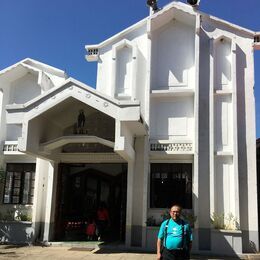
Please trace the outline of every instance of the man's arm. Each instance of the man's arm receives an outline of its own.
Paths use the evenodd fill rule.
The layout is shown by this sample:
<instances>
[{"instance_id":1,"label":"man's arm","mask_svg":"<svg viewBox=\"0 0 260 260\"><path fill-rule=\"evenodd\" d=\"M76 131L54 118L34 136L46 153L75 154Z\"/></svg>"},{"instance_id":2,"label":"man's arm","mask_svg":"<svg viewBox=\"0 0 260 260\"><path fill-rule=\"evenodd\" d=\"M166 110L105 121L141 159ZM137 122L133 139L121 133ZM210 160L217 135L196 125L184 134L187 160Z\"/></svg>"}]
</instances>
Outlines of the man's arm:
<instances>
[{"instance_id":1,"label":"man's arm","mask_svg":"<svg viewBox=\"0 0 260 260\"><path fill-rule=\"evenodd\" d=\"M159 237L157 240L157 260L160 260L161 258L161 240Z\"/></svg>"},{"instance_id":2,"label":"man's arm","mask_svg":"<svg viewBox=\"0 0 260 260\"><path fill-rule=\"evenodd\" d=\"M191 251L192 247L192 243L193 237L192 230L190 225L188 225L188 234L189 238L188 236L189 242L189 251Z\"/></svg>"}]
</instances>

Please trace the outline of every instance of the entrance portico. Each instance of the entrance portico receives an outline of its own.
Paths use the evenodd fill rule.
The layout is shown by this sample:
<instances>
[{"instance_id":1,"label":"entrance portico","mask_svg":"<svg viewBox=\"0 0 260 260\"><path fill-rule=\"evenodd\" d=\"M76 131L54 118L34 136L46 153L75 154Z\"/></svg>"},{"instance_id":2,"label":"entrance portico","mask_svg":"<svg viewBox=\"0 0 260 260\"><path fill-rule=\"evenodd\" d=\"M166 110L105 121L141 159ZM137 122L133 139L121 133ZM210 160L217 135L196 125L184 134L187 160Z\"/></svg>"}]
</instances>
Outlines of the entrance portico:
<instances>
[{"instance_id":1,"label":"entrance portico","mask_svg":"<svg viewBox=\"0 0 260 260\"><path fill-rule=\"evenodd\" d=\"M22 135L18 142L18 149L22 152L33 155L38 158L36 173L36 189L40 189L34 201L37 201L33 215L33 221L35 224L35 233L41 233L42 238L48 241L53 238L51 232L55 218L57 181L58 167L59 163L121 163L125 162L128 164L127 179L126 220L126 243L130 245L131 241L133 181L133 170L135 159L134 140L136 136L144 136L146 133L146 129L142 122L140 112L140 106L139 102L133 101L119 101L111 99L89 87L73 79L68 79L62 86L54 88L42 95L23 105L8 105L6 109L8 114L8 124L17 124L22 122ZM80 112L84 113L84 124L79 125L78 116ZM40 190L44 190L43 194ZM43 223L38 225L35 223ZM44 227L40 226L44 223Z\"/></svg>"}]
</instances>

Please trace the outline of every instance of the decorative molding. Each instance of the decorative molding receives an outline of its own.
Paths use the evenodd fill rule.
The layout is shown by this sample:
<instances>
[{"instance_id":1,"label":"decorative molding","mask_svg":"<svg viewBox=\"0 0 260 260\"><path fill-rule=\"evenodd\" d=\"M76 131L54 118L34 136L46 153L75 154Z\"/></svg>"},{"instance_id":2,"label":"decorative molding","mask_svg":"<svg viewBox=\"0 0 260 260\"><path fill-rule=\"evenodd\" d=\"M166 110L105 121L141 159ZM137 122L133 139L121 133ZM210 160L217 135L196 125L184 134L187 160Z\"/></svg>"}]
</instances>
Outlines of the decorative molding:
<instances>
[{"instance_id":1,"label":"decorative molding","mask_svg":"<svg viewBox=\"0 0 260 260\"><path fill-rule=\"evenodd\" d=\"M5 141L4 145L3 146L3 153L6 154L21 154L21 153L18 148L18 141Z\"/></svg>"},{"instance_id":2,"label":"decorative molding","mask_svg":"<svg viewBox=\"0 0 260 260\"><path fill-rule=\"evenodd\" d=\"M114 45L113 44L112 51L112 59L115 60L117 59L117 52L118 50L123 48L126 47L132 49L132 59L136 59L137 55L137 47L135 43L133 43L130 41L126 39L124 39L122 40Z\"/></svg>"},{"instance_id":3,"label":"decorative molding","mask_svg":"<svg viewBox=\"0 0 260 260\"><path fill-rule=\"evenodd\" d=\"M151 90L151 97L159 98L163 98L184 96L193 96L194 94L194 90L193 88L189 88L185 86L183 87L169 87L169 89L161 89Z\"/></svg>"},{"instance_id":4,"label":"decorative molding","mask_svg":"<svg viewBox=\"0 0 260 260\"><path fill-rule=\"evenodd\" d=\"M125 162L123 158L121 157L116 153L83 153L85 154L77 153L72 153L74 154L68 153L62 153L58 154L58 159L62 162L68 162L87 163L102 163L121 163Z\"/></svg>"},{"instance_id":5,"label":"decorative molding","mask_svg":"<svg viewBox=\"0 0 260 260\"><path fill-rule=\"evenodd\" d=\"M97 61L99 58L99 49L95 47L91 48L89 48L91 47L87 48L87 55L85 56L87 61Z\"/></svg>"},{"instance_id":6,"label":"decorative molding","mask_svg":"<svg viewBox=\"0 0 260 260\"><path fill-rule=\"evenodd\" d=\"M177 143L150 143L150 151L154 151L159 152L157 151L176 152L191 152L193 151L193 147L192 143L188 142L179 143L175 142Z\"/></svg>"},{"instance_id":7,"label":"decorative molding","mask_svg":"<svg viewBox=\"0 0 260 260\"><path fill-rule=\"evenodd\" d=\"M111 82L111 95L112 97L116 97L118 99L130 99L135 100L136 98L136 88L137 66L137 55L138 51L137 46L135 42L132 42L126 39L124 39L112 46L112 61ZM124 48L128 48L131 54L131 70L132 76L130 80L129 87L128 91L127 92L124 86L123 90L124 88L124 93L118 92L117 85L117 77L119 72L117 70L118 56L118 51Z\"/></svg>"}]
</instances>

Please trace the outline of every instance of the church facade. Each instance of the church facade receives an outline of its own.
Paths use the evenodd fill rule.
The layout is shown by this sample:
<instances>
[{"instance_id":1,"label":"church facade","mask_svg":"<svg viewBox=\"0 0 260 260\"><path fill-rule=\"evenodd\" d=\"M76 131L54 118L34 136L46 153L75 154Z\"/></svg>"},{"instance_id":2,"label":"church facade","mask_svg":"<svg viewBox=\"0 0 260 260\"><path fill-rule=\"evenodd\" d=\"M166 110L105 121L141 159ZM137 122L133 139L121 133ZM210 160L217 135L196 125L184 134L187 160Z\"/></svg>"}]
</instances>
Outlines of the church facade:
<instances>
[{"instance_id":1,"label":"church facade","mask_svg":"<svg viewBox=\"0 0 260 260\"><path fill-rule=\"evenodd\" d=\"M203 13L188 5L174 1L146 18L101 43L86 46L86 61L97 62L97 81L95 89L70 77L63 71L29 58L23 60L5 69L0 72L0 139L2 147L0 154L0 238L2 242L24 243L38 241L52 242L57 241L76 241L85 239L83 230L89 219L95 217L96 210L100 203L105 203L109 211L113 236L107 238L112 241L119 240L128 247L139 247L154 251L158 226L166 215L167 210L174 202L183 206L183 215L193 226L194 237L193 252L224 253L230 255L257 251L259 247L255 130L254 71L254 49L260 49L260 34Z\"/></svg>"}]
</instances>

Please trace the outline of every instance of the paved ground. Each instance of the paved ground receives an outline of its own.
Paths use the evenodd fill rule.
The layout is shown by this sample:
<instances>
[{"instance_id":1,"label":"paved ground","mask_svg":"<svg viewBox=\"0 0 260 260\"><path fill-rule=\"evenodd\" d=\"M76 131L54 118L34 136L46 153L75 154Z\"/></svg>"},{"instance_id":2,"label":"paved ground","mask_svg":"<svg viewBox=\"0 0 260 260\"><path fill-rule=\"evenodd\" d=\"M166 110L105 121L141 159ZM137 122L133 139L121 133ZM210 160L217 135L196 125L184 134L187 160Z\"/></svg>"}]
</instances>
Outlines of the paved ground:
<instances>
[{"instance_id":1,"label":"paved ground","mask_svg":"<svg viewBox=\"0 0 260 260\"><path fill-rule=\"evenodd\" d=\"M44 247L40 246L24 246L4 245L0 245L0 259L7 260L7 259L28 260L56 260L60 259L65 260L83 259L92 260L104 260L102 259L111 260L156 260L156 255L151 253L135 252L124 252L124 250L113 250L108 248L100 249L94 249L81 247L59 246ZM192 259L213 259L217 260L224 259L241 259L239 258L217 257L212 257L198 256L192 256ZM260 259L260 255L245 255L242 259Z\"/></svg>"}]
</instances>

